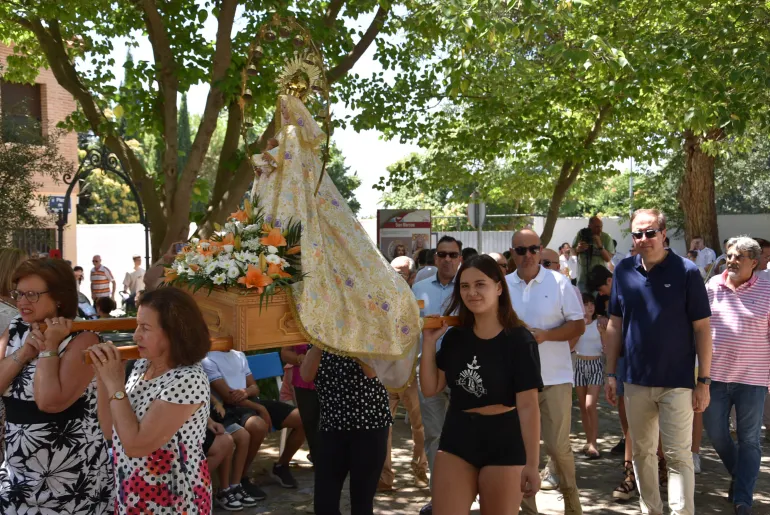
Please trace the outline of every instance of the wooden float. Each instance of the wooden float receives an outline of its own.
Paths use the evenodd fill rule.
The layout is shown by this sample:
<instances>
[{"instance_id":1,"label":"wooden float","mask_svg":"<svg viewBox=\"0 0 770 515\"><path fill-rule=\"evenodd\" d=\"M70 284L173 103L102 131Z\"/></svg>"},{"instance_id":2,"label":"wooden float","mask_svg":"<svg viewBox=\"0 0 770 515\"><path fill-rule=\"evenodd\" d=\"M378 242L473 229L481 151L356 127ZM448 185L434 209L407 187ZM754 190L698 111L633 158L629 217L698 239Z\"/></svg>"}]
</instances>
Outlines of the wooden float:
<instances>
[{"instance_id":1,"label":"wooden float","mask_svg":"<svg viewBox=\"0 0 770 515\"><path fill-rule=\"evenodd\" d=\"M228 351L234 349L244 351L267 349L300 344L305 341L291 313L287 294L281 293L274 294L267 303L263 303L260 311L260 296L248 291L215 289L210 294L201 290L193 294L207 324L211 335L212 351ZM137 326L137 318L109 318L103 319L80 321L73 321L72 331L90 331L99 333L114 331L134 331ZM439 329L445 320L450 327L460 324L457 316L425 317L423 329ZM122 360L139 359L139 351L137 346L123 346L118 348ZM85 361L90 364L90 355L85 354ZM421 309L425 306L421 299L418 304ZM41 324L41 330L45 332L46 324Z\"/></svg>"}]
</instances>

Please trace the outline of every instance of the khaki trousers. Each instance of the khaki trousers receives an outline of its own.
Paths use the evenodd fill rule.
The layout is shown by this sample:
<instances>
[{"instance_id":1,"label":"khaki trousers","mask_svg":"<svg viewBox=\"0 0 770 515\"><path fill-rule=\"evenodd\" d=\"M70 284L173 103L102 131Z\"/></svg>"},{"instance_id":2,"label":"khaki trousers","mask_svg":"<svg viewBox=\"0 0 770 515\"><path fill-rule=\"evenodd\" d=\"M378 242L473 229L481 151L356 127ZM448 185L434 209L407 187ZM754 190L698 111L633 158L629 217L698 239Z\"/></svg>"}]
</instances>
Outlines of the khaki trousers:
<instances>
[{"instance_id":1,"label":"khaki trousers","mask_svg":"<svg viewBox=\"0 0 770 515\"><path fill-rule=\"evenodd\" d=\"M546 452L558 470L560 482L559 489L567 498L568 494L574 499L578 497L577 490L574 455L572 451L570 439L572 399L572 383L547 386L539 394L539 405L541 417L541 435ZM522 513L532 515L538 515L535 497L522 500L521 509ZM579 505L572 505L569 515L582 514L582 510Z\"/></svg>"},{"instance_id":2,"label":"khaki trousers","mask_svg":"<svg viewBox=\"0 0 770 515\"><path fill-rule=\"evenodd\" d=\"M413 473L421 472L427 474L428 462L425 450L425 434L421 415L418 391L418 383L416 378L404 392L397 393L389 392L389 402L391 414L395 415L398 404L402 402L407 411L413 439L413 455L411 465ZM393 486L394 474L391 461L392 427L391 427L388 438L386 457L380 480L389 486Z\"/></svg>"},{"instance_id":3,"label":"khaki trousers","mask_svg":"<svg viewBox=\"0 0 770 515\"><path fill-rule=\"evenodd\" d=\"M624 387L627 418L632 441L633 461L640 497L642 514L661 515L664 511L659 489L658 463L657 452L659 432L662 439L662 446L669 472L668 489L668 501L671 515L694 515L694 470L691 450L693 419L694 414L692 404L693 390L686 388L647 387L626 383Z\"/></svg>"}]
</instances>

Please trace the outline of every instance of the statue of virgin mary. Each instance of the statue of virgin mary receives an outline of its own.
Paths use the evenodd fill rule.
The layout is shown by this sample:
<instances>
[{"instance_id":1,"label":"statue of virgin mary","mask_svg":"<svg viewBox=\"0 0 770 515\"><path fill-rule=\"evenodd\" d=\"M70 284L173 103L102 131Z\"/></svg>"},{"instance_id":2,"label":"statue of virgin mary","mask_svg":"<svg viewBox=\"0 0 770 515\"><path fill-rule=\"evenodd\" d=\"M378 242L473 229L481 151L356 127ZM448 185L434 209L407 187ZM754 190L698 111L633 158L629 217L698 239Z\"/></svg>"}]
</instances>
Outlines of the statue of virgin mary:
<instances>
[{"instance_id":1,"label":"statue of virgin mary","mask_svg":"<svg viewBox=\"0 0 770 515\"><path fill-rule=\"evenodd\" d=\"M301 99L308 84L301 84L278 96L275 117L275 140L270 151L253 159L259 174L254 187L267 218L278 227L300 219L302 226L301 244L303 280L291 286L292 311L307 341L328 351L360 359L374 368L385 386L393 390L405 388L414 375L421 324L418 305L407 283L388 263L357 220L327 173L322 175L321 145L327 138Z\"/></svg>"}]
</instances>

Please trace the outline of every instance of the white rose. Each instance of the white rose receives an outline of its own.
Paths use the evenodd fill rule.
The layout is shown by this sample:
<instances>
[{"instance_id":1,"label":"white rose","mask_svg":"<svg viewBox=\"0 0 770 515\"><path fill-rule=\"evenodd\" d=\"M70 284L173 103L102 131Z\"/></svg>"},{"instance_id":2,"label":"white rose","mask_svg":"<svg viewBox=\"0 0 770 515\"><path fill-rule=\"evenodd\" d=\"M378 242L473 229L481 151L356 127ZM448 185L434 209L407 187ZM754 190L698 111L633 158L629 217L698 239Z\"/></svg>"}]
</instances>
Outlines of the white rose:
<instances>
[{"instance_id":1,"label":"white rose","mask_svg":"<svg viewBox=\"0 0 770 515\"><path fill-rule=\"evenodd\" d=\"M235 224L232 222L227 222L224 227L226 232L234 232L235 228Z\"/></svg>"},{"instance_id":2,"label":"white rose","mask_svg":"<svg viewBox=\"0 0 770 515\"><path fill-rule=\"evenodd\" d=\"M257 224L252 224L250 225L249 225L244 228L244 232L256 232L256 231L260 230L261 227Z\"/></svg>"},{"instance_id":3,"label":"white rose","mask_svg":"<svg viewBox=\"0 0 770 515\"><path fill-rule=\"evenodd\" d=\"M269 254L271 255L266 256L266 260L268 263L275 264L280 264L282 259L278 256L274 254Z\"/></svg>"},{"instance_id":4,"label":"white rose","mask_svg":"<svg viewBox=\"0 0 770 515\"><path fill-rule=\"evenodd\" d=\"M288 261L284 260L286 259L281 259L281 268L284 269L288 267L289 265Z\"/></svg>"},{"instance_id":5,"label":"white rose","mask_svg":"<svg viewBox=\"0 0 770 515\"><path fill-rule=\"evenodd\" d=\"M210 243L208 242L202 242L200 245L203 250L207 250L210 246Z\"/></svg>"},{"instance_id":6,"label":"white rose","mask_svg":"<svg viewBox=\"0 0 770 515\"><path fill-rule=\"evenodd\" d=\"M233 267L229 267L227 271L227 275L230 279L234 279L238 278L241 274L241 273L240 269L236 266L231 266Z\"/></svg>"},{"instance_id":7,"label":"white rose","mask_svg":"<svg viewBox=\"0 0 770 515\"><path fill-rule=\"evenodd\" d=\"M193 238L191 241L191 242L193 245L197 245L200 241L199 238Z\"/></svg>"},{"instance_id":8,"label":"white rose","mask_svg":"<svg viewBox=\"0 0 770 515\"><path fill-rule=\"evenodd\" d=\"M213 277L213 281L215 285L220 285L226 282L226 277L224 273L219 273L221 274L218 274Z\"/></svg>"},{"instance_id":9,"label":"white rose","mask_svg":"<svg viewBox=\"0 0 770 515\"><path fill-rule=\"evenodd\" d=\"M267 248L269 254L277 254L278 250L275 246L269 245Z\"/></svg>"},{"instance_id":10,"label":"white rose","mask_svg":"<svg viewBox=\"0 0 770 515\"><path fill-rule=\"evenodd\" d=\"M225 252L229 253L233 252L234 248L234 245L228 244L223 246Z\"/></svg>"}]
</instances>

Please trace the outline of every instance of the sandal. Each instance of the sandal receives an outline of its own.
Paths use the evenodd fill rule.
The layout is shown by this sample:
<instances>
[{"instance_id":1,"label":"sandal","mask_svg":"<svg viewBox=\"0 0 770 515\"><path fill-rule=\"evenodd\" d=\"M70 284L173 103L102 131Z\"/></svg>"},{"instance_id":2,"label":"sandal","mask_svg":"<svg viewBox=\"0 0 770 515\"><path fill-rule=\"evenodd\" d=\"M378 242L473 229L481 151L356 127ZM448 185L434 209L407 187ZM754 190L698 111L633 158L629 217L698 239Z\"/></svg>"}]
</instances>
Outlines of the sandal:
<instances>
[{"instance_id":1,"label":"sandal","mask_svg":"<svg viewBox=\"0 0 770 515\"><path fill-rule=\"evenodd\" d=\"M635 480L635 476L632 462L626 461L624 464L624 479L618 487L613 492L613 498L615 499L627 501L637 492L637 488Z\"/></svg>"},{"instance_id":2,"label":"sandal","mask_svg":"<svg viewBox=\"0 0 770 515\"><path fill-rule=\"evenodd\" d=\"M596 460L601 458L602 456L600 452L592 453L588 451L586 451L585 455L588 460Z\"/></svg>"}]
</instances>

